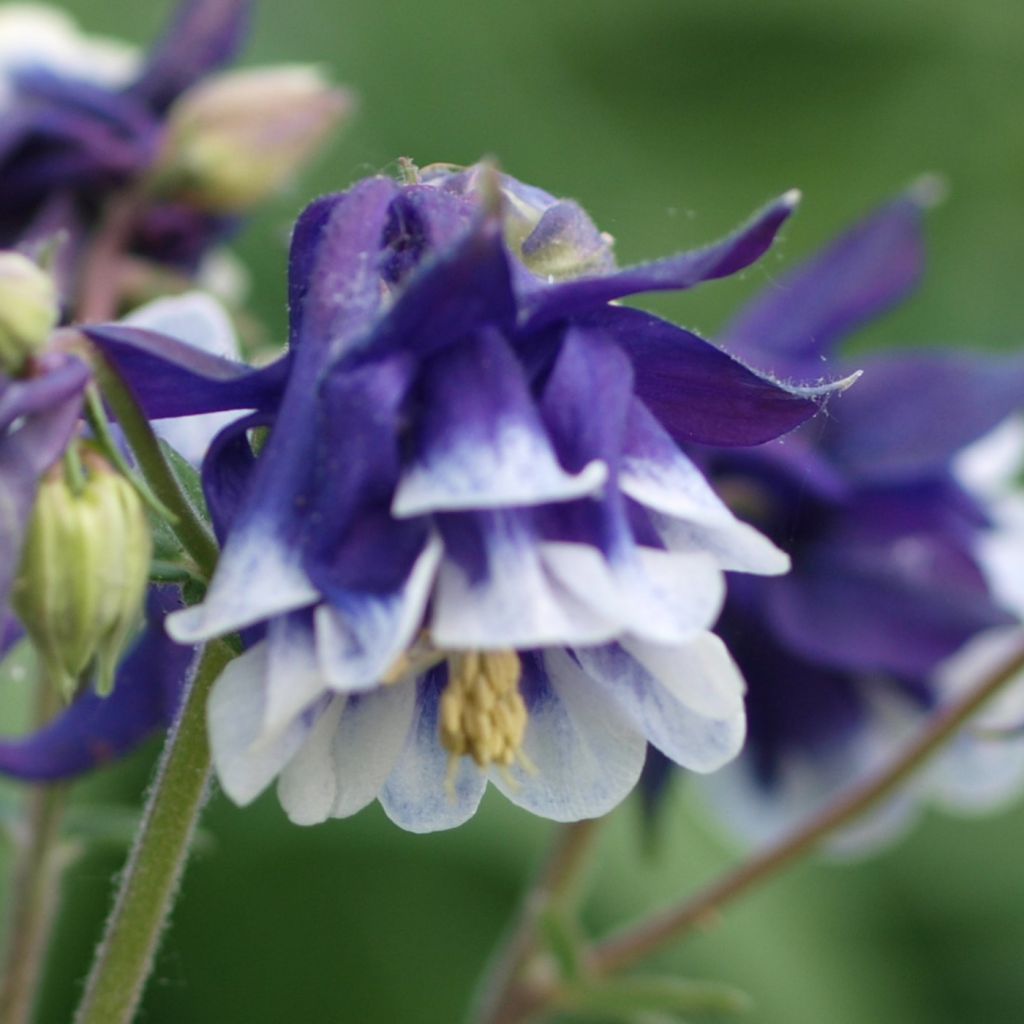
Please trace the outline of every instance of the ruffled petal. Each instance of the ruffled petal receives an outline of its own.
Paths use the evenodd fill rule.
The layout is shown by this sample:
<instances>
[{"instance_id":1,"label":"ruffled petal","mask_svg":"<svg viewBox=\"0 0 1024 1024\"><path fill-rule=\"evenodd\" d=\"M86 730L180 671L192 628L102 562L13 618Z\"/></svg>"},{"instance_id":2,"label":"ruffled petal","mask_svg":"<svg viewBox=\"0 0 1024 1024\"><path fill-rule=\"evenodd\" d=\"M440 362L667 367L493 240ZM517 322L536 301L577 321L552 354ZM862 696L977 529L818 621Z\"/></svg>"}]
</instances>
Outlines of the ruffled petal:
<instances>
[{"instance_id":1,"label":"ruffled petal","mask_svg":"<svg viewBox=\"0 0 1024 1024\"><path fill-rule=\"evenodd\" d=\"M655 514L649 518L665 544L672 551L709 552L722 569L773 575L788 572L790 563L787 555L751 526L738 520L717 496L696 466L685 456L642 404L637 401L632 405L619 481L622 492Z\"/></svg>"},{"instance_id":2,"label":"ruffled petal","mask_svg":"<svg viewBox=\"0 0 1024 1024\"><path fill-rule=\"evenodd\" d=\"M742 698L743 680L724 645L714 634L705 634L693 642L674 649L632 644L629 651L618 645L593 648L578 648L573 652L583 671L602 687L654 746L683 767L700 773L712 772L738 755L746 733Z\"/></svg>"},{"instance_id":3,"label":"ruffled petal","mask_svg":"<svg viewBox=\"0 0 1024 1024\"><path fill-rule=\"evenodd\" d=\"M562 284L551 285L526 296L521 319L530 330L558 320L566 319L617 299L643 292L687 289L706 281L731 275L755 262L770 246L779 230L794 210L799 199L799 192L787 193L762 209L746 224L720 241L696 250L600 276L578 278Z\"/></svg>"},{"instance_id":4,"label":"ruffled petal","mask_svg":"<svg viewBox=\"0 0 1024 1024\"><path fill-rule=\"evenodd\" d=\"M606 693L596 687L564 650L550 650L543 655L543 667L526 662L521 686L530 712L522 750L523 759L505 770L491 770L491 780L512 802L531 812L556 821L571 821L602 816L620 803L636 785L645 759L646 738Z\"/></svg>"},{"instance_id":5,"label":"ruffled petal","mask_svg":"<svg viewBox=\"0 0 1024 1024\"><path fill-rule=\"evenodd\" d=\"M298 824L313 824L331 817L344 818L356 813L376 798L394 767L408 736L416 701L416 685L408 683L385 687L365 695L334 698L303 747L282 772L278 786L278 795L290 819Z\"/></svg>"},{"instance_id":6,"label":"ruffled petal","mask_svg":"<svg viewBox=\"0 0 1024 1024\"><path fill-rule=\"evenodd\" d=\"M423 411L413 429L414 447L410 464L403 474L394 497L392 513L400 518L429 512L531 505L567 500L595 492L604 482L608 473L600 462L590 462L576 474L566 473L558 463L514 354L497 332L486 331L429 361L422 372L416 397Z\"/></svg>"},{"instance_id":7,"label":"ruffled petal","mask_svg":"<svg viewBox=\"0 0 1024 1024\"><path fill-rule=\"evenodd\" d=\"M575 596L545 564L541 546L527 522L516 511L502 510L486 513L451 513L438 518L447 552L439 571L431 614L430 632L438 646L459 649L491 649L545 647L569 643L602 643L616 634L616 624L601 617Z\"/></svg>"},{"instance_id":8,"label":"ruffled petal","mask_svg":"<svg viewBox=\"0 0 1024 1024\"><path fill-rule=\"evenodd\" d=\"M818 375L821 358L830 354L840 339L906 298L920 280L924 265L923 211L930 201L924 182L922 186L885 205L809 259L770 284L748 304L717 340L724 346L765 371L787 376Z\"/></svg>"},{"instance_id":9,"label":"ruffled petal","mask_svg":"<svg viewBox=\"0 0 1024 1024\"><path fill-rule=\"evenodd\" d=\"M315 611L316 643L321 671L328 685L338 693L368 689L376 686L410 644L422 624L426 607L442 553L440 538L430 538L416 559L403 586L394 592L334 594L330 603L321 604Z\"/></svg>"},{"instance_id":10,"label":"ruffled petal","mask_svg":"<svg viewBox=\"0 0 1024 1024\"><path fill-rule=\"evenodd\" d=\"M453 769L448 751L442 746L439 737L438 713L439 699L446 677L446 669L440 668L432 671L417 683L416 705L407 739L380 795L380 801L386 814L398 826L411 832L424 833L456 827L470 818L476 811L486 786L486 776L469 758L461 757Z\"/></svg>"},{"instance_id":11,"label":"ruffled petal","mask_svg":"<svg viewBox=\"0 0 1024 1024\"><path fill-rule=\"evenodd\" d=\"M230 662L214 685L207 706L207 719L213 763L223 790L238 805L248 804L264 790L300 748L313 728L322 708L313 709L293 719L286 728L268 737L263 736L269 663L267 644L261 642Z\"/></svg>"},{"instance_id":12,"label":"ruffled petal","mask_svg":"<svg viewBox=\"0 0 1024 1024\"><path fill-rule=\"evenodd\" d=\"M329 687L319 664L312 614L307 610L279 616L270 622L266 636L266 678L264 710L260 736L265 739L280 733L294 719L326 693Z\"/></svg>"}]
</instances>

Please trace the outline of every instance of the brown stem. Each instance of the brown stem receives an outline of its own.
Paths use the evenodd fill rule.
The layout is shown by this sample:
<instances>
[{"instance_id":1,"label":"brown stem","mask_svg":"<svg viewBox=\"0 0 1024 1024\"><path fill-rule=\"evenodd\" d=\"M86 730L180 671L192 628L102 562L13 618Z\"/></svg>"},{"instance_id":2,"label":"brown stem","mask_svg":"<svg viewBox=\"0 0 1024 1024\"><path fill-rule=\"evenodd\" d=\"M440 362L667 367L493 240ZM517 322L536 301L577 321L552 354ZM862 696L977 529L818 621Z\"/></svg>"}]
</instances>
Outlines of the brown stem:
<instances>
[{"instance_id":1,"label":"brown stem","mask_svg":"<svg viewBox=\"0 0 1024 1024\"><path fill-rule=\"evenodd\" d=\"M116 318L126 278L125 257L139 214L142 203L141 197L135 192L128 192L110 199L98 227L82 261L75 312L75 321L82 323L107 321Z\"/></svg>"},{"instance_id":2,"label":"brown stem","mask_svg":"<svg viewBox=\"0 0 1024 1024\"><path fill-rule=\"evenodd\" d=\"M545 916L553 912L568 915L574 910L582 874L602 819L589 819L558 827L554 842L538 875L524 896L516 923L509 939L500 950L487 975L472 1015L477 1024L512 1024L528 1019L531 1014L549 1003L558 991L558 980L553 972L536 963L540 948L540 930Z\"/></svg>"},{"instance_id":3,"label":"brown stem","mask_svg":"<svg viewBox=\"0 0 1024 1024\"><path fill-rule=\"evenodd\" d=\"M858 817L896 789L989 699L1024 669L1024 640L1015 654L958 700L933 716L921 733L890 764L840 795L837 799L784 838L756 853L688 900L617 933L595 946L588 963L597 975L611 974L629 967L685 935L698 926L715 918L720 910L759 883L781 871L817 845L826 836Z\"/></svg>"},{"instance_id":4,"label":"brown stem","mask_svg":"<svg viewBox=\"0 0 1024 1024\"><path fill-rule=\"evenodd\" d=\"M5 1024L27 1024L31 1019L45 965L46 953L59 902L61 876L68 860L59 846L60 829L68 788L66 784L38 784L27 793L25 815L17 832L17 851L10 879L9 896L12 902L7 911L5 933L7 941L0 984L0 1020ZM48 680L40 679L35 720L38 725L45 724L55 710L56 694Z\"/></svg>"}]
</instances>

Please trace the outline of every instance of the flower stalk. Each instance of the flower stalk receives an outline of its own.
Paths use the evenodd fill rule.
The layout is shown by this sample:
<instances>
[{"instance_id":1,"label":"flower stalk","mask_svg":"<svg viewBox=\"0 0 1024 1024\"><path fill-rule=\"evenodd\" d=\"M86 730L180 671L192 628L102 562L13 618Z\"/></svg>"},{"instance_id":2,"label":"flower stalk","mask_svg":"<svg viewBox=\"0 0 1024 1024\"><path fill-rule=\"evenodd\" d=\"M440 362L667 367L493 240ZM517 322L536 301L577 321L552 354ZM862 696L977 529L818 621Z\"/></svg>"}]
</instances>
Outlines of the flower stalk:
<instances>
[{"instance_id":1,"label":"flower stalk","mask_svg":"<svg viewBox=\"0 0 1024 1024\"><path fill-rule=\"evenodd\" d=\"M923 731L887 766L846 792L805 823L775 843L758 852L691 897L598 942L581 957L581 970L591 980L613 976L630 968L716 918L722 909L761 883L767 881L815 849L824 838L855 820L894 792L989 700L1024 670L1024 638L1015 652L959 699L934 716ZM494 964L471 1019L478 1024L521 1024L542 1011L561 1005L567 988L550 964L543 970L535 970L542 947L543 926L553 912L565 911L565 894L575 892L597 822L581 822L563 831L544 870L525 898L519 924Z\"/></svg>"},{"instance_id":2,"label":"flower stalk","mask_svg":"<svg viewBox=\"0 0 1024 1024\"><path fill-rule=\"evenodd\" d=\"M608 975L630 967L713 919L726 906L812 851L824 838L847 825L894 792L978 710L1024 669L1024 638L1015 653L958 699L936 714L915 739L891 763L848 790L805 823L775 843L759 851L694 896L598 943L589 957L589 967L598 975Z\"/></svg>"},{"instance_id":3,"label":"flower stalk","mask_svg":"<svg viewBox=\"0 0 1024 1024\"><path fill-rule=\"evenodd\" d=\"M132 851L120 881L118 892L76 1015L74 1024L127 1024L134 1018L160 939L184 869L199 815L209 792L210 754L205 721L205 705L211 686L233 655L225 643L214 643L205 649L185 694L179 715L169 734Z\"/></svg>"},{"instance_id":4,"label":"flower stalk","mask_svg":"<svg viewBox=\"0 0 1024 1024\"><path fill-rule=\"evenodd\" d=\"M524 895L516 921L507 941L494 958L480 988L470 1019L479 1024L510 1024L527 1018L533 1010L551 1001L556 995L560 980L552 964L543 963L545 925L557 917L562 926L572 926L575 910L580 894L582 879L603 819L589 819L557 827L553 843L536 878Z\"/></svg>"},{"instance_id":5,"label":"flower stalk","mask_svg":"<svg viewBox=\"0 0 1024 1024\"><path fill-rule=\"evenodd\" d=\"M6 945L0 982L0 1020L8 1024L29 1024L40 988L50 936L58 912L61 878L67 859L60 847L60 833L68 786L62 784L42 784L33 787L27 795L24 817L16 832L16 855L8 890L11 900L5 928ZM37 682L36 725L43 726L57 709L57 691L47 678L40 676Z\"/></svg>"}]
</instances>

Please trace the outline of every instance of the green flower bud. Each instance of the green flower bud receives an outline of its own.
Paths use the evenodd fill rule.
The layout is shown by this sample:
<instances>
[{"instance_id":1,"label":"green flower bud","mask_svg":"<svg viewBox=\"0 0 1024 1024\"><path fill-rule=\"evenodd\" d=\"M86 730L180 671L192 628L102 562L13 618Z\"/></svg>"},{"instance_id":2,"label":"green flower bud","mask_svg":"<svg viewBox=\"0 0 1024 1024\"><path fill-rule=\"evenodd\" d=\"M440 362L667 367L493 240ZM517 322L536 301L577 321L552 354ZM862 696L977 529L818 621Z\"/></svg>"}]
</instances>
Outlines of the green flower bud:
<instances>
[{"instance_id":1,"label":"green flower bud","mask_svg":"<svg viewBox=\"0 0 1024 1024\"><path fill-rule=\"evenodd\" d=\"M79 490L69 484L59 466L41 483L27 533L19 573L13 588L12 604L55 684L68 699L89 667L95 665L97 691L103 696L111 691L118 662L139 621L149 576L152 546L150 529L141 500L132 485L93 452L85 453L87 475Z\"/></svg>"},{"instance_id":2,"label":"green flower bud","mask_svg":"<svg viewBox=\"0 0 1024 1024\"><path fill-rule=\"evenodd\" d=\"M20 253L12 251L0 251L0 371L10 374L19 372L27 359L42 348L59 319L59 302L53 279L32 261Z\"/></svg>"},{"instance_id":3,"label":"green flower bud","mask_svg":"<svg viewBox=\"0 0 1024 1024\"><path fill-rule=\"evenodd\" d=\"M315 66L291 65L230 72L208 78L186 92L171 109L165 153L158 172L158 182L168 191L186 196L190 201L218 214L238 213L265 199L285 185L353 108L351 95L331 85Z\"/></svg>"}]
</instances>

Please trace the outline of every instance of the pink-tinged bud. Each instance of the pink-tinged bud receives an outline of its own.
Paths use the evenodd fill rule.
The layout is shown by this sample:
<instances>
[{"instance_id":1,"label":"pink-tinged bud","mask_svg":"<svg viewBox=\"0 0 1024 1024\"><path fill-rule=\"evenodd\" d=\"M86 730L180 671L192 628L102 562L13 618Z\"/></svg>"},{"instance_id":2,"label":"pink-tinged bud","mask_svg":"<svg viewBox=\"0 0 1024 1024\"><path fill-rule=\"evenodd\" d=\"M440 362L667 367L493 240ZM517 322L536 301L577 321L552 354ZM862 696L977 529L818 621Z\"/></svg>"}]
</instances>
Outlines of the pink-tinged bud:
<instances>
[{"instance_id":1,"label":"pink-tinged bud","mask_svg":"<svg viewBox=\"0 0 1024 1024\"><path fill-rule=\"evenodd\" d=\"M224 214L237 213L261 201L283 187L348 116L354 105L351 94L331 84L314 65L292 65L230 72L206 79L185 93L171 109L164 160L157 174L160 186L211 211Z\"/></svg>"}]
</instances>

